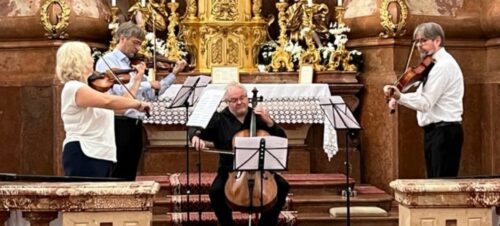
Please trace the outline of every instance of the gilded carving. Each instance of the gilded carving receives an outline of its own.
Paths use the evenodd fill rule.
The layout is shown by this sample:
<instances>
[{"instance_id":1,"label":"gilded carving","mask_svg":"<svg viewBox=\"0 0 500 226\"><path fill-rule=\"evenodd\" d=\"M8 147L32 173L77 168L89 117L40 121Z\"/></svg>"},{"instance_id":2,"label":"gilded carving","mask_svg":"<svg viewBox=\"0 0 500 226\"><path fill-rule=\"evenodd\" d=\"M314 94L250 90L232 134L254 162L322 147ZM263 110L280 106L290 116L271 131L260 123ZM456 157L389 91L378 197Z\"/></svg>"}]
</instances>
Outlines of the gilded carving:
<instances>
[{"instance_id":1,"label":"gilded carving","mask_svg":"<svg viewBox=\"0 0 500 226\"><path fill-rule=\"evenodd\" d=\"M188 13L187 20L193 21L192 20L197 20L196 16L197 8L196 4L196 0L188 0L187 3L187 15Z\"/></svg>"},{"instance_id":2,"label":"gilded carving","mask_svg":"<svg viewBox=\"0 0 500 226\"><path fill-rule=\"evenodd\" d=\"M154 25L155 30L161 31L165 31L167 27L165 19L168 15L165 6L165 0L161 0L161 2L157 3L153 1L147 1L146 7L142 7L139 1L132 6L128 11L137 22L141 26L146 28L146 24L151 31Z\"/></svg>"},{"instance_id":3,"label":"gilded carving","mask_svg":"<svg viewBox=\"0 0 500 226\"><path fill-rule=\"evenodd\" d=\"M205 54L206 49L208 49L207 42L206 42L209 38L209 37L214 35L216 32L217 31L213 28L208 26L202 26L200 29L200 41L201 53L202 55Z\"/></svg>"},{"instance_id":4,"label":"gilded carving","mask_svg":"<svg viewBox=\"0 0 500 226\"><path fill-rule=\"evenodd\" d=\"M210 47L212 54L211 63L216 65L221 64L223 63L223 59L222 57L223 53L222 46L222 39L220 38L216 38Z\"/></svg>"},{"instance_id":5,"label":"gilded carving","mask_svg":"<svg viewBox=\"0 0 500 226\"><path fill-rule=\"evenodd\" d=\"M310 7L306 6L307 1L303 0L299 0L293 4L288 7L285 14L287 18L287 24L286 28L290 31L290 39L296 41L300 39L300 32L305 28L311 28L317 34L321 37L325 36L328 31L327 20L326 20L329 10L327 4L314 4ZM303 12L310 9L310 12L305 13Z\"/></svg>"},{"instance_id":6,"label":"gilded carving","mask_svg":"<svg viewBox=\"0 0 500 226\"><path fill-rule=\"evenodd\" d=\"M263 2L259 0L254 1L222 0L197 1L198 11L197 17L193 19L194 13L190 5L195 3L193 1L187 0L188 4L187 15L181 22L181 28L186 45L192 47L192 49L197 49L192 56L198 62L196 70L202 72L210 72L212 66L217 65L217 66L238 65L239 71L246 72L253 71L257 68L255 62L258 47L267 36L266 22L260 15Z\"/></svg>"},{"instance_id":7,"label":"gilded carving","mask_svg":"<svg viewBox=\"0 0 500 226\"><path fill-rule=\"evenodd\" d=\"M229 38L231 39L228 39L227 57L227 60L228 64L233 65L238 65L239 61L239 49L238 40Z\"/></svg>"},{"instance_id":8,"label":"gilded carving","mask_svg":"<svg viewBox=\"0 0 500 226\"><path fill-rule=\"evenodd\" d=\"M69 25L69 21L70 9L67 3L63 0L47 0L41 7L40 13L41 15L41 23L43 27L47 32L45 35L50 39L58 38L60 39L64 39L68 37L68 34L64 31Z\"/></svg>"},{"instance_id":9,"label":"gilded carving","mask_svg":"<svg viewBox=\"0 0 500 226\"><path fill-rule=\"evenodd\" d=\"M404 35L406 31L406 23L408 16L408 8L404 0L383 0L380 7L380 15L381 25L384 30L379 36L385 38L400 36ZM391 13L388 7L395 7L395 13Z\"/></svg>"},{"instance_id":10,"label":"gilded carving","mask_svg":"<svg viewBox=\"0 0 500 226\"><path fill-rule=\"evenodd\" d=\"M238 0L215 0L213 3L212 7L213 7L211 12L212 16L218 20L229 21L234 21L238 15L238 9L237 4Z\"/></svg>"},{"instance_id":11,"label":"gilded carving","mask_svg":"<svg viewBox=\"0 0 500 226\"><path fill-rule=\"evenodd\" d=\"M254 17L252 18L255 20L260 20L261 18L260 13L261 15L261 10L262 4L261 0L254 0L253 3L252 9Z\"/></svg>"}]
</instances>

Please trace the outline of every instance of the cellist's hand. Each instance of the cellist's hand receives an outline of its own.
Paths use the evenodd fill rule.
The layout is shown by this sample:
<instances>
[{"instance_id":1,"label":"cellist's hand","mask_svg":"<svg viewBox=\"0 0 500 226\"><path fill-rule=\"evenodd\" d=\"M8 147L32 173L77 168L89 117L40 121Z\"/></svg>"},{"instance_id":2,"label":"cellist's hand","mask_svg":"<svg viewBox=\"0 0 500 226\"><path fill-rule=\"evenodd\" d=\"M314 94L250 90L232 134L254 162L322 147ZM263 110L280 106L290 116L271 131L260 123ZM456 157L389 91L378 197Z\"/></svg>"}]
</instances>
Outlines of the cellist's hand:
<instances>
[{"instance_id":1,"label":"cellist's hand","mask_svg":"<svg viewBox=\"0 0 500 226\"><path fill-rule=\"evenodd\" d=\"M265 122L268 127L272 127L274 124L274 122L270 116L266 108L265 108L261 106L258 106L254 108L254 112L255 114L260 116L263 121Z\"/></svg>"},{"instance_id":2,"label":"cellist's hand","mask_svg":"<svg viewBox=\"0 0 500 226\"><path fill-rule=\"evenodd\" d=\"M193 148L194 147L197 151L201 151L201 150L205 149L206 143L205 145L205 141L201 139L197 136L193 136L191 140L191 144Z\"/></svg>"},{"instance_id":3,"label":"cellist's hand","mask_svg":"<svg viewBox=\"0 0 500 226\"><path fill-rule=\"evenodd\" d=\"M401 99L400 98L401 93L397 87L392 85L385 85L383 88L383 89L386 99L393 98L397 100Z\"/></svg>"}]
</instances>

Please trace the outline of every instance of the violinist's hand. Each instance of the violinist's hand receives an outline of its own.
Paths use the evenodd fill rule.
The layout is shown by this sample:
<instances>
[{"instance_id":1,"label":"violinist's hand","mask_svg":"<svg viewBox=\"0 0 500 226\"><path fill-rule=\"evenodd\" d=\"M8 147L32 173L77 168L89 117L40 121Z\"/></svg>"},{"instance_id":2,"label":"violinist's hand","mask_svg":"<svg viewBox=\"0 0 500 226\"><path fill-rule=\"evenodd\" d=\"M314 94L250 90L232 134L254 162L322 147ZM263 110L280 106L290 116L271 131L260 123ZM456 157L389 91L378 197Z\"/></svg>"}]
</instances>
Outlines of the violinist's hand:
<instances>
[{"instance_id":1,"label":"violinist's hand","mask_svg":"<svg viewBox=\"0 0 500 226\"><path fill-rule=\"evenodd\" d=\"M383 88L384 93L387 99L392 98L399 100L400 98L401 93L397 87L392 85L385 85Z\"/></svg>"},{"instance_id":2,"label":"violinist's hand","mask_svg":"<svg viewBox=\"0 0 500 226\"><path fill-rule=\"evenodd\" d=\"M137 72L134 79L141 81L142 79L142 75L143 77L146 68L146 64L143 62L138 63L140 64L133 65L131 66L137 70Z\"/></svg>"},{"instance_id":3,"label":"violinist's hand","mask_svg":"<svg viewBox=\"0 0 500 226\"><path fill-rule=\"evenodd\" d=\"M197 136L193 136L191 142L192 147L194 147L197 151L201 151L201 150L205 149L205 141L201 139Z\"/></svg>"},{"instance_id":4,"label":"violinist's hand","mask_svg":"<svg viewBox=\"0 0 500 226\"><path fill-rule=\"evenodd\" d=\"M388 104L389 109L392 110L396 110L398 105L397 102L397 100L393 98L390 98Z\"/></svg>"},{"instance_id":5,"label":"violinist's hand","mask_svg":"<svg viewBox=\"0 0 500 226\"><path fill-rule=\"evenodd\" d=\"M151 88L158 90L162 87L161 86L160 82L155 80L156 81L150 81Z\"/></svg>"},{"instance_id":6,"label":"violinist's hand","mask_svg":"<svg viewBox=\"0 0 500 226\"><path fill-rule=\"evenodd\" d=\"M254 108L254 112L255 114L260 116L263 121L265 122L268 127L272 127L274 124L274 122L270 116L266 108L265 108L261 106L258 106Z\"/></svg>"},{"instance_id":7,"label":"violinist's hand","mask_svg":"<svg viewBox=\"0 0 500 226\"><path fill-rule=\"evenodd\" d=\"M172 71L173 74L177 74L178 72L182 71L187 64L188 63L184 60L180 60L178 61L177 61L173 70Z\"/></svg>"},{"instance_id":8,"label":"violinist's hand","mask_svg":"<svg viewBox=\"0 0 500 226\"><path fill-rule=\"evenodd\" d=\"M139 105L136 109L142 112L144 112L148 113L151 108L151 104L147 102L139 101L140 103Z\"/></svg>"}]
</instances>

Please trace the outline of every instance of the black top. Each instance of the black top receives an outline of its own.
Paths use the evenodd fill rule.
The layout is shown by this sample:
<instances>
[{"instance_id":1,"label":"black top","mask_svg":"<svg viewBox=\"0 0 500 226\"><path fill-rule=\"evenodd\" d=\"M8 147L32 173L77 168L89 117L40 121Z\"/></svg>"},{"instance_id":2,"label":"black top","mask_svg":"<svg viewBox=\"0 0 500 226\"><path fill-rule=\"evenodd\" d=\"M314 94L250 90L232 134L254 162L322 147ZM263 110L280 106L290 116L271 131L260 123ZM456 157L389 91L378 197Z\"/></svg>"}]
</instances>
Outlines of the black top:
<instances>
[{"instance_id":1,"label":"black top","mask_svg":"<svg viewBox=\"0 0 500 226\"><path fill-rule=\"evenodd\" d=\"M204 140L213 142L216 149L229 151L233 149L233 142L232 144L233 136L238 132L250 128L251 114L247 114L243 124L231 113L227 107L221 112L216 112L212 117L206 129L201 131L197 131L189 137L191 138L195 134L199 137ZM272 127L268 127L262 120L260 116L256 114L256 130L266 130L270 135L287 138L284 130L275 123ZM219 170L232 170L233 166L233 155L220 154L219 159ZM248 112L253 111L249 106Z\"/></svg>"}]
</instances>

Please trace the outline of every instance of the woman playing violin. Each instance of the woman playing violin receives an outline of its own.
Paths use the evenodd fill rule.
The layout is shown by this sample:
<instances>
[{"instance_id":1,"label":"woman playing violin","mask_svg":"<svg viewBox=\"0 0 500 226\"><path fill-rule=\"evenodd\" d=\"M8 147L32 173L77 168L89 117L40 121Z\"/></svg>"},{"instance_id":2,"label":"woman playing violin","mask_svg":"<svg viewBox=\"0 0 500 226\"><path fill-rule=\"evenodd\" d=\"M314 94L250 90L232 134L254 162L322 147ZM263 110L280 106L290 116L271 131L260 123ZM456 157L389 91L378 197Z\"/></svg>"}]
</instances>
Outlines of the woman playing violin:
<instances>
[{"instance_id":1,"label":"woman playing violin","mask_svg":"<svg viewBox=\"0 0 500 226\"><path fill-rule=\"evenodd\" d=\"M256 123L257 129L262 129L275 136L286 137L284 130L275 123L269 115L266 109L258 106L254 109L250 108L246 88L238 83L231 83L226 86L225 100L227 107L221 112L216 112L211 119L206 129L202 130L192 131L191 142L195 149L199 151L205 149L205 140L213 142L216 149L225 150L233 150L232 140L235 134L242 130L250 128L251 115L249 112L254 111L257 117ZM224 189L229 173L233 168L233 156L221 154L219 158L219 164L217 176L212 183L209 193L211 204L218 219L219 225L230 226L235 225L232 216L232 211L225 201L226 197ZM287 181L277 174L274 174L277 186L277 201L274 207L261 215L259 225L264 226L268 226L277 225L278 216L284 205L289 189L289 185Z\"/></svg>"},{"instance_id":2,"label":"woman playing violin","mask_svg":"<svg viewBox=\"0 0 500 226\"><path fill-rule=\"evenodd\" d=\"M58 49L56 59L56 73L57 77L64 85L61 95L61 115L66 135L63 145L63 164L65 175L70 176L101 177L107 177L111 175L111 170L114 162L116 162L116 148L114 140L113 110L121 110L129 108L133 108L139 111L144 111L151 106L147 103L125 97L108 95L90 88L87 84L87 79L92 72L93 61L90 49L88 45L82 42L74 42L67 42Z\"/></svg>"},{"instance_id":3,"label":"woman playing violin","mask_svg":"<svg viewBox=\"0 0 500 226\"><path fill-rule=\"evenodd\" d=\"M432 56L434 65L424 80L414 93L401 93L396 86L388 85L383 88L385 95L390 98L389 107L393 110L398 104L417 111L417 119L419 126L423 127L424 131L424 153L426 162L427 178L446 177L453 177L458 175L462 144L463 144L463 132L461 124L462 119L463 107L462 101L464 93L464 85L462 72L458 64L452 56L445 50L444 45L445 37L444 32L440 25L436 23L430 22L421 24L417 26L414 32L413 37L422 58Z\"/></svg>"}]
</instances>

